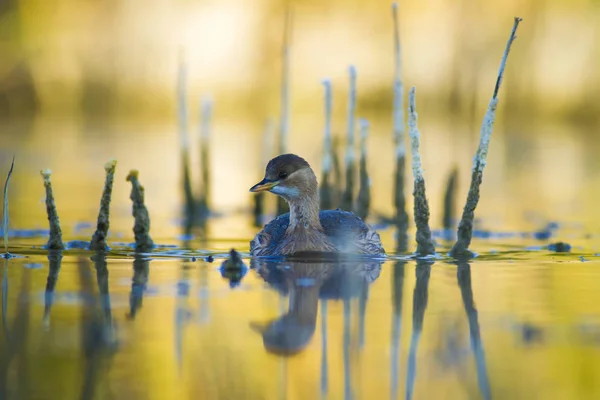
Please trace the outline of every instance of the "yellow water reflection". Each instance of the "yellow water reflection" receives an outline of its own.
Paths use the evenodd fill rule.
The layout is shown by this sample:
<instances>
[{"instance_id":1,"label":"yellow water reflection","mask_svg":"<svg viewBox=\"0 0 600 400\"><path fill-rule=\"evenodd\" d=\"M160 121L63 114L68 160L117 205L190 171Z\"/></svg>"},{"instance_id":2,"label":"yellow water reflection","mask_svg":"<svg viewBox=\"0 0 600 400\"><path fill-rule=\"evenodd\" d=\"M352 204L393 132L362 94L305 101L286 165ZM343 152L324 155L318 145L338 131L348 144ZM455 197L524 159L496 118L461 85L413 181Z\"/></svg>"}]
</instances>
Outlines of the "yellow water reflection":
<instances>
[{"instance_id":1,"label":"yellow water reflection","mask_svg":"<svg viewBox=\"0 0 600 400\"><path fill-rule=\"evenodd\" d=\"M575 258L559 265L536 257L527 266L491 261L457 265L440 264L386 263L380 270L353 265L334 266L335 271L323 274L328 266L271 263L249 273L239 288L232 290L212 264L151 260L147 286L135 319L129 315L133 270L130 262L108 261L109 270L104 272L89 260L64 257L48 320L44 323L43 312L47 262L39 256L31 260L11 260L3 273L3 289L8 288L3 304L10 339L2 335L2 390L13 398L43 398L52 394L74 399L86 390L99 396L157 399L174 398L349 398L402 398L413 392L413 398L489 398L488 391L495 398L594 398L600 395L598 358L600 339L600 306L593 300L600 287L597 261L582 263ZM284 321L309 315L310 337L290 356L274 354L268 340L252 329L255 322ZM287 323L276 327L274 333L294 342L298 330ZM43 268L24 268L33 261L42 263Z\"/></svg>"}]
</instances>

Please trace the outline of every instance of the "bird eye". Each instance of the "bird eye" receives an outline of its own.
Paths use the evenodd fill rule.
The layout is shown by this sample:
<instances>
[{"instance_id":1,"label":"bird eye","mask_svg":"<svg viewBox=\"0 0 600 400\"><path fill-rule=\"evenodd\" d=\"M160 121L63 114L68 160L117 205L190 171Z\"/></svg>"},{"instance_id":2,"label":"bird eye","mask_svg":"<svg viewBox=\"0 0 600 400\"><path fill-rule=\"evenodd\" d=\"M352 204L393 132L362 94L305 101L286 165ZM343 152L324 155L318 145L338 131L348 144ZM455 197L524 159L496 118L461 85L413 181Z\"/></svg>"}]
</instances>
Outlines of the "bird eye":
<instances>
[{"instance_id":1,"label":"bird eye","mask_svg":"<svg viewBox=\"0 0 600 400\"><path fill-rule=\"evenodd\" d=\"M288 173L286 172L280 172L278 176L280 180L281 179L284 179L288 177Z\"/></svg>"}]
</instances>

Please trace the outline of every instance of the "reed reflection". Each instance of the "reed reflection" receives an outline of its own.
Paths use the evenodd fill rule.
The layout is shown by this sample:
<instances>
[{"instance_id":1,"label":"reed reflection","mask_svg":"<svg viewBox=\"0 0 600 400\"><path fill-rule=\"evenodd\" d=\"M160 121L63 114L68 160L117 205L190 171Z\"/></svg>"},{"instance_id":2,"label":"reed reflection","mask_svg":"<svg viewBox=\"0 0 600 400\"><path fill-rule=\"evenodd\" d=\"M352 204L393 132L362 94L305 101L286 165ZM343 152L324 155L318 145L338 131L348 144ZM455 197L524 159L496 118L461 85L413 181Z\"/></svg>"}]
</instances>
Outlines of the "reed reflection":
<instances>
[{"instance_id":1,"label":"reed reflection","mask_svg":"<svg viewBox=\"0 0 600 400\"><path fill-rule=\"evenodd\" d=\"M390 368L390 399L396 399L398 391L398 383L400 348L402 313L402 304L404 284L405 262L399 261L394 264L392 278L392 310L393 314L392 321L391 347Z\"/></svg>"},{"instance_id":2,"label":"reed reflection","mask_svg":"<svg viewBox=\"0 0 600 400\"><path fill-rule=\"evenodd\" d=\"M407 370L405 399L411 400L414 392L414 386L416 375L416 355L423 328L424 317L428 302L428 289L431 270L432 262L427 260L418 259L416 269L416 281L413 296L413 324L409 352Z\"/></svg>"},{"instance_id":3,"label":"reed reflection","mask_svg":"<svg viewBox=\"0 0 600 400\"><path fill-rule=\"evenodd\" d=\"M350 359L351 344L351 300L359 298L359 337L364 338L365 313L368 289L369 285L379 277L382 263L377 261L334 262L330 261L270 261L253 259L251 265L266 282L281 293L290 297L287 311L278 318L265 324L253 324L252 328L261 334L265 349L271 353L287 356L299 353L307 347L314 335L319 307L321 301L321 321L322 347L320 388L323 398L328 394L329 382L327 348L327 306L329 301L341 300L344 304L344 326L342 342L343 347L344 385L345 398L352 398Z\"/></svg>"},{"instance_id":4,"label":"reed reflection","mask_svg":"<svg viewBox=\"0 0 600 400\"><path fill-rule=\"evenodd\" d=\"M470 265L465 262L459 262L457 269L457 278L465 311L468 319L471 348L473 352L475 360L477 372L478 386L483 399L491 399L491 394L489 381L485 357L483 344L481 339L480 330L478 319L478 314L473 297L473 293L471 281L471 274Z\"/></svg>"},{"instance_id":5,"label":"reed reflection","mask_svg":"<svg viewBox=\"0 0 600 400\"><path fill-rule=\"evenodd\" d=\"M54 303L54 294L60 271L63 256L61 251L50 250L48 256L49 264L49 268L44 299L44 308L43 323L45 328L49 328L50 324L50 317L51 309Z\"/></svg>"},{"instance_id":6,"label":"reed reflection","mask_svg":"<svg viewBox=\"0 0 600 400\"><path fill-rule=\"evenodd\" d=\"M174 346L176 359L180 369L183 362L183 347L184 331L186 327L190 322L191 308L188 302L191 288L191 285L189 277L190 273L189 266L185 261L180 269L180 273L177 285L177 292L175 309L174 330Z\"/></svg>"},{"instance_id":7,"label":"reed reflection","mask_svg":"<svg viewBox=\"0 0 600 400\"><path fill-rule=\"evenodd\" d=\"M9 319L8 315L9 301L8 295L9 291L8 260L5 259L4 264L2 286L2 312L3 334L3 344L0 348L0 398L29 398L31 388L27 373L28 369L27 350L27 345L29 333L30 309L30 302L26 300L30 292L31 283L31 279L29 270L25 270L21 275L21 281L15 317L9 327ZM9 379L9 373L10 367L15 365L13 359L18 358L16 373Z\"/></svg>"},{"instance_id":8,"label":"reed reflection","mask_svg":"<svg viewBox=\"0 0 600 400\"><path fill-rule=\"evenodd\" d=\"M130 310L127 316L129 319L133 320L142 306L144 292L146 291L149 274L149 259L144 257L140 254L136 254L133 263L133 275L129 302L130 304Z\"/></svg>"},{"instance_id":9,"label":"reed reflection","mask_svg":"<svg viewBox=\"0 0 600 400\"><path fill-rule=\"evenodd\" d=\"M96 296L94 286L87 262L83 261L79 263L79 274L81 297L83 301L83 307L81 321L82 349L85 360L84 382L82 387L81 398L91 398L107 396L111 394L104 392L111 387L105 384L113 357L117 350L117 342L116 327L112 315L109 287L109 272L107 267L106 254L98 251L91 259L94 263L96 274L96 284L98 291Z\"/></svg>"}]
</instances>

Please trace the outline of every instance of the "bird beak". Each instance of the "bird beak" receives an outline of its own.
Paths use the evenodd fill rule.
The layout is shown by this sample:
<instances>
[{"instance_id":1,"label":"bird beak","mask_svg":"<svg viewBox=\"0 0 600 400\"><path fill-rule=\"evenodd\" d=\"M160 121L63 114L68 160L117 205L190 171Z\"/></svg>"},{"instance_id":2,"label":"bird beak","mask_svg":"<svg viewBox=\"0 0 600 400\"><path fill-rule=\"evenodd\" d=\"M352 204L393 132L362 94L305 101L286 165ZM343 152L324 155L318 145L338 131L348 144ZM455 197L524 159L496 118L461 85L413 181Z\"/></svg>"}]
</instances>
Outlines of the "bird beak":
<instances>
[{"instance_id":1,"label":"bird beak","mask_svg":"<svg viewBox=\"0 0 600 400\"><path fill-rule=\"evenodd\" d=\"M260 182L255 185L251 188L250 187L250 192L257 192L268 191L279 184L280 180L269 180L266 178Z\"/></svg>"}]
</instances>

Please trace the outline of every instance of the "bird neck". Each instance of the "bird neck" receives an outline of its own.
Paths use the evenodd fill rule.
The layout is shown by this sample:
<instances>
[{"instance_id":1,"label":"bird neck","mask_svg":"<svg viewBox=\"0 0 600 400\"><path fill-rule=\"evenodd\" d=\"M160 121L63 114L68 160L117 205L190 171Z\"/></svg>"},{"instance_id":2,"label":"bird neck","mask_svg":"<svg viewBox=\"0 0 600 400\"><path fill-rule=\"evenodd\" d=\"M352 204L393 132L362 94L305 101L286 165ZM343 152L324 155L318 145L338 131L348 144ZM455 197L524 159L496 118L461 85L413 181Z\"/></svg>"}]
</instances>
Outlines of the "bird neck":
<instances>
[{"instance_id":1,"label":"bird neck","mask_svg":"<svg viewBox=\"0 0 600 400\"><path fill-rule=\"evenodd\" d=\"M322 231L323 229L320 222L319 213L319 196L318 192L312 193L288 200L290 211L290 224L287 231L294 230L292 231L303 230L315 230Z\"/></svg>"}]
</instances>

